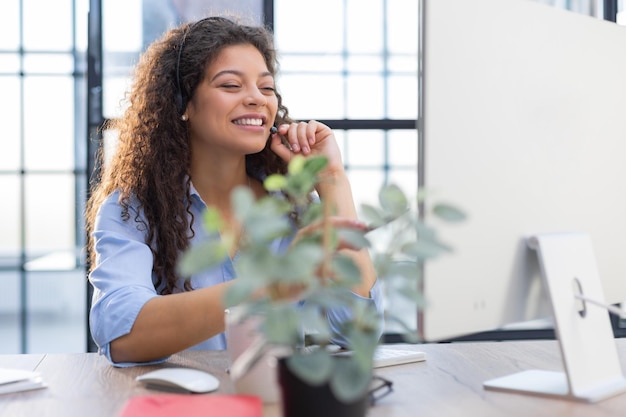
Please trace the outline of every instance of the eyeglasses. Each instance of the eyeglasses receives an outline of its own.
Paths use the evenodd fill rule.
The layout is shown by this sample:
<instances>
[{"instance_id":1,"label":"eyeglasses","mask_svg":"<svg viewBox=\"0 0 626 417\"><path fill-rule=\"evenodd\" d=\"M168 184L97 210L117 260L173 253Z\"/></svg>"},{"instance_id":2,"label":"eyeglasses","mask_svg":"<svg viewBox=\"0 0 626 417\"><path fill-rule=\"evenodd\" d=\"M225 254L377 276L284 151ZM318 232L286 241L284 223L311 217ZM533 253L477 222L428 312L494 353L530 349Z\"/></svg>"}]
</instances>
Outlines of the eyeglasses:
<instances>
[{"instance_id":1,"label":"eyeglasses","mask_svg":"<svg viewBox=\"0 0 626 417\"><path fill-rule=\"evenodd\" d=\"M384 378L380 376L374 375L370 384L370 388L368 394L370 406L373 406L381 399L389 394L393 391L393 382Z\"/></svg>"}]
</instances>

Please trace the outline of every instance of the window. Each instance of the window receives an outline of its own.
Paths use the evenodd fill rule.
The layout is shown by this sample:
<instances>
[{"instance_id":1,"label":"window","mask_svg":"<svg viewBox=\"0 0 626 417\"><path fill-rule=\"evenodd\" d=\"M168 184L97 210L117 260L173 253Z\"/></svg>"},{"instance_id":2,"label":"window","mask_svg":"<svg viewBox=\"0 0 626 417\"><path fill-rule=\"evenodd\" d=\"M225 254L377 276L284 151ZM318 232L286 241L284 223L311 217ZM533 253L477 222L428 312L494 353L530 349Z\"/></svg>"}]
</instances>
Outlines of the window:
<instances>
[{"instance_id":1,"label":"window","mask_svg":"<svg viewBox=\"0 0 626 417\"><path fill-rule=\"evenodd\" d=\"M81 251L84 243L81 221L86 175L86 155L84 149L85 65L87 4L85 0L61 0L54 2L36 2L24 0L3 1L0 10L0 112L3 116L3 139L0 143L0 187L4 202L0 219L0 279L3 290L0 294L0 353L37 352L84 352L86 329L85 293L86 281Z\"/></svg>"}]
</instances>

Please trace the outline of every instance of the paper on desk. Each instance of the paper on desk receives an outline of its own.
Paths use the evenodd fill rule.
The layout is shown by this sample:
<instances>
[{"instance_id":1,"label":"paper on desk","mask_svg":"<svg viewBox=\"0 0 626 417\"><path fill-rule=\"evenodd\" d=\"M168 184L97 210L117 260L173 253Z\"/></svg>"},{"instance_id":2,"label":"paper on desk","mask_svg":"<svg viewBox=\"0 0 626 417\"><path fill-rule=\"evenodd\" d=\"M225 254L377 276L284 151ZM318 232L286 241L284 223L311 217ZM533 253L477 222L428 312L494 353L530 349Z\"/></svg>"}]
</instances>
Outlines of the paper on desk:
<instances>
[{"instance_id":1,"label":"paper on desk","mask_svg":"<svg viewBox=\"0 0 626 417\"><path fill-rule=\"evenodd\" d=\"M226 417L262 417L263 408L261 400L257 397L244 395L226 395L174 394L157 394L152 395L132 397L124 406L119 417L169 417L174 416L197 417L215 416Z\"/></svg>"},{"instance_id":2,"label":"paper on desk","mask_svg":"<svg viewBox=\"0 0 626 417\"><path fill-rule=\"evenodd\" d=\"M47 386L43 381L39 373L25 370L0 368L0 394L4 394L37 389L44 388Z\"/></svg>"}]
</instances>

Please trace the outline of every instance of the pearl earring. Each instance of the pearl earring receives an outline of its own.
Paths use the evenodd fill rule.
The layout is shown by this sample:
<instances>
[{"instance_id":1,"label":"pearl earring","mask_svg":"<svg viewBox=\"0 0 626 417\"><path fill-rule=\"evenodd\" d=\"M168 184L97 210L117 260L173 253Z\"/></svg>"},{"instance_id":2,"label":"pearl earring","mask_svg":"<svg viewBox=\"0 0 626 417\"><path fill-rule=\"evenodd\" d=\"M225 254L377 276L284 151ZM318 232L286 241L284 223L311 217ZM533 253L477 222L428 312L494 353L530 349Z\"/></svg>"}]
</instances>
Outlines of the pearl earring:
<instances>
[{"instance_id":1,"label":"pearl earring","mask_svg":"<svg viewBox=\"0 0 626 417\"><path fill-rule=\"evenodd\" d=\"M185 114L184 113L181 117L182 122L183 121L187 121L188 120L188 116Z\"/></svg>"}]
</instances>

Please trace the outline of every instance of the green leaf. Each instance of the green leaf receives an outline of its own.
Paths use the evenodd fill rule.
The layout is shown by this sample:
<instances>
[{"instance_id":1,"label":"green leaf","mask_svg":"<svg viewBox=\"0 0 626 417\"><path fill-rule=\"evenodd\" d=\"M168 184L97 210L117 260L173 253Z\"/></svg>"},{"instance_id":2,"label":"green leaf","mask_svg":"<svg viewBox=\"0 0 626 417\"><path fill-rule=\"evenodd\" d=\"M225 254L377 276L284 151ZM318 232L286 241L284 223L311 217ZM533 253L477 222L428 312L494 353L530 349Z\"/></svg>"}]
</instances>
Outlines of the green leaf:
<instances>
[{"instance_id":1,"label":"green leaf","mask_svg":"<svg viewBox=\"0 0 626 417\"><path fill-rule=\"evenodd\" d=\"M288 167L288 173L293 175L302 172L306 162L306 158L300 154L296 154L289 162Z\"/></svg>"},{"instance_id":2,"label":"green leaf","mask_svg":"<svg viewBox=\"0 0 626 417\"><path fill-rule=\"evenodd\" d=\"M450 252L451 250L449 247L434 241L427 241L417 240L419 241L410 242L403 245L401 249L402 253L410 257L420 260L424 260L434 258L445 252Z\"/></svg>"},{"instance_id":3,"label":"green leaf","mask_svg":"<svg viewBox=\"0 0 626 417\"><path fill-rule=\"evenodd\" d=\"M394 218L404 214L409 208L407 199L403 191L397 186L392 184L382 187L379 193L379 201L383 209L389 213Z\"/></svg>"},{"instance_id":4,"label":"green leaf","mask_svg":"<svg viewBox=\"0 0 626 417\"><path fill-rule=\"evenodd\" d=\"M277 174L272 174L267 177L264 182L264 186L266 190L271 191L277 191L281 190L286 187L287 183L287 179L283 175Z\"/></svg>"},{"instance_id":5,"label":"green leaf","mask_svg":"<svg viewBox=\"0 0 626 417\"><path fill-rule=\"evenodd\" d=\"M280 303L267 310L261 327L268 343L271 344L293 346L297 344L301 341L301 330L300 313L297 306L291 303Z\"/></svg>"},{"instance_id":6,"label":"green leaf","mask_svg":"<svg viewBox=\"0 0 626 417\"><path fill-rule=\"evenodd\" d=\"M224 293L223 300L226 307L232 307L238 305L251 299L253 295L258 288L258 285L254 285L254 282L249 280L238 280L228 287Z\"/></svg>"},{"instance_id":7,"label":"green leaf","mask_svg":"<svg viewBox=\"0 0 626 417\"><path fill-rule=\"evenodd\" d=\"M316 183L316 178L303 171L296 175L290 175L287 179L287 183L284 189L290 195L294 197L297 201L305 199L308 194L312 191Z\"/></svg>"},{"instance_id":8,"label":"green leaf","mask_svg":"<svg viewBox=\"0 0 626 417\"><path fill-rule=\"evenodd\" d=\"M332 258L332 266L334 273L334 281L342 286L349 287L357 285L361 282L361 271L352 258L346 255L338 254Z\"/></svg>"},{"instance_id":9,"label":"green leaf","mask_svg":"<svg viewBox=\"0 0 626 417\"><path fill-rule=\"evenodd\" d=\"M352 350L352 356L358 367L365 372L373 367L373 358L374 352L378 344L377 332L373 332L371 327L367 326L364 330L358 327L354 327L350 329L347 336L348 336L349 343ZM379 320L376 317L376 322Z\"/></svg>"},{"instance_id":10,"label":"green leaf","mask_svg":"<svg viewBox=\"0 0 626 417\"><path fill-rule=\"evenodd\" d=\"M435 215L444 220L451 222L460 222L466 219L466 214L461 210L454 206L447 204L439 203L434 206L432 210Z\"/></svg>"},{"instance_id":11,"label":"green leaf","mask_svg":"<svg viewBox=\"0 0 626 417\"><path fill-rule=\"evenodd\" d=\"M237 187L231 194L231 200L236 218L241 222L245 221L248 214L252 209L255 203L255 199L254 195L250 189L246 187Z\"/></svg>"},{"instance_id":12,"label":"green leaf","mask_svg":"<svg viewBox=\"0 0 626 417\"><path fill-rule=\"evenodd\" d=\"M391 276L401 277L403 281L411 283L415 283L419 280L421 271L420 270L418 262L402 261L395 261L390 263L388 270L388 275Z\"/></svg>"},{"instance_id":13,"label":"green leaf","mask_svg":"<svg viewBox=\"0 0 626 417\"><path fill-rule=\"evenodd\" d=\"M387 223L383 211L378 208L368 204L361 204L361 215L366 223L372 228L376 228L381 226Z\"/></svg>"},{"instance_id":14,"label":"green leaf","mask_svg":"<svg viewBox=\"0 0 626 417\"><path fill-rule=\"evenodd\" d=\"M304 165L304 169L309 175L314 176L316 175L324 169L328 163L328 157L320 155L315 155L317 156L312 156L307 158Z\"/></svg>"},{"instance_id":15,"label":"green leaf","mask_svg":"<svg viewBox=\"0 0 626 417\"><path fill-rule=\"evenodd\" d=\"M330 355L324 349L315 349L311 353L301 354L296 354L292 355L287 358L287 365L294 374L311 385L318 386L326 382L333 373L333 361Z\"/></svg>"},{"instance_id":16,"label":"green leaf","mask_svg":"<svg viewBox=\"0 0 626 417\"><path fill-rule=\"evenodd\" d=\"M241 280L247 280L255 282L257 286L267 285L274 281L276 273L279 271L279 264L278 259L268 246L264 245L257 245L239 253L234 263L237 279L234 284L235 286Z\"/></svg>"},{"instance_id":17,"label":"green leaf","mask_svg":"<svg viewBox=\"0 0 626 417\"><path fill-rule=\"evenodd\" d=\"M321 220L323 211L323 205L319 202L314 202L307 205L302 217L301 221L303 225L308 225Z\"/></svg>"},{"instance_id":18,"label":"green leaf","mask_svg":"<svg viewBox=\"0 0 626 417\"><path fill-rule=\"evenodd\" d=\"M327 343L332 338L332 331L328 319L320 313L320 309L313 305L305 304L301 309L301 314L303 329L310 338L322 345Z\"/></svg>"},{"instance_id":19,"label":"green leaf","mask_svg":"<svg viewBox=\"0 0 626 417\"><path fill-rule=\"evenodd\" d=\"M338 229L338 239L348 244L355 249L369 248L371 245L370 241L365 237L365 232L352 229Z\"/></svg>"},{"instance_id":20,"label":"green leaf","mask_svg":"<svg viewBox=\"0 0 626 417\"><path fill-rule=\"evenodd\" d=\"M203 213L203 224L208 233L217 233L222 228L223 222L221 215L217 209L213 207L208 207Z\"/></svg>"},{"instance_id":21,"label":"green leaf","mask_svg":"<svg viewBox=\"0 0 626 417\"><path fill-rule=\"evenodd\" d=\"M228 254L227 249L223 243L219 241L208 241L192 247L183 253L179 261L177 268L180 275L185 277L189 277L194 274L201 272L214 267L222 263L227 258Z\"/></svg>"},{"instance_id":22,"label":"green leaf","mask_svg":"<svg viewBox=\"0 0 626 417\"><path fill-rule=\"evenodd\" d=\"M398 261L394 258L395 254L382 252L383 253L373 253L373 262L376 270L379 277L383 278L392 275L393 265Z\"/></svg>"},{"instance_id":23,"label":"green leaf","mask_svg":"<svg viewBox=\"0 0 626 417\"><path fill-rule=\"evenodd\" d=\"M253 242L263 244L282 236L285 236L291 233L292 229L288 219L283 216L271 216L257 215L260 213L254 213L248 217L245 226L245 235Z\"/></svg>"},{"instance_id":24,"label":"green leaf","mask_svg":"<svg viewBox=\"0 0 626 417\"><path fill-rule=\"evenodd\" d=\"M349 356L344 357L338 357L334 359L334 366L335 370L332 374L329 382L331 390L339 400L347 403L355 401L365 395L371 379L371 369L367 370L361 369L356 360Z\"/></svg>"},{"instance_id":25,"label":"green leaf","mask_svg":"<svg viewBox=\"0 0 626 417\"><path fill-rule=\"evenodd\" d=\"M419 240L426 241L436 241L437 239L436 231L430 226L422 222L418 222L416 226L416 232Z\"/></svg>"},{"instance_id":26,"label":"green leaf","mask_svg":"<svg viewBox=\"0 0 626 417\"><path fill-rule=\"evenodd\" d=\"M359 338L359 343L365 346L376 346L378 341L379 327L382 325L380 316L378 311L373 304L363 299L356 299L352 306L353 319L356 327L357 334L363 334L370 338L368 343ZM353 337L352 331L348 331L348 338Z\"/></svg>"},{"instance_id":27,"label":"green leaf","mask_svg":"<svg viewBox=\"0 0 626 417\"><path fill-rule=\"evenodd\" d=\"M306 305L313 305L318 307L321 309L330 309L345 306L350 306L354 296L346 291L346 289L334 286L321 286L313 292L307 295Z\"/></svg>"},{"instance_id":28,"label":"green leaf","mask_svg":"<svg viewBox=\"0 0 626 417\"><path fill-rule=\"evenodd\" d=\"M309 283L317 279L315 273L317 268L323 257L323 251L321 247L317 245L310 244L301 240L296 245L292 246L288 252L278 258L276 263L277 267L273 277L275 282L296 283Z\"/></svg>"}]
</instances>

